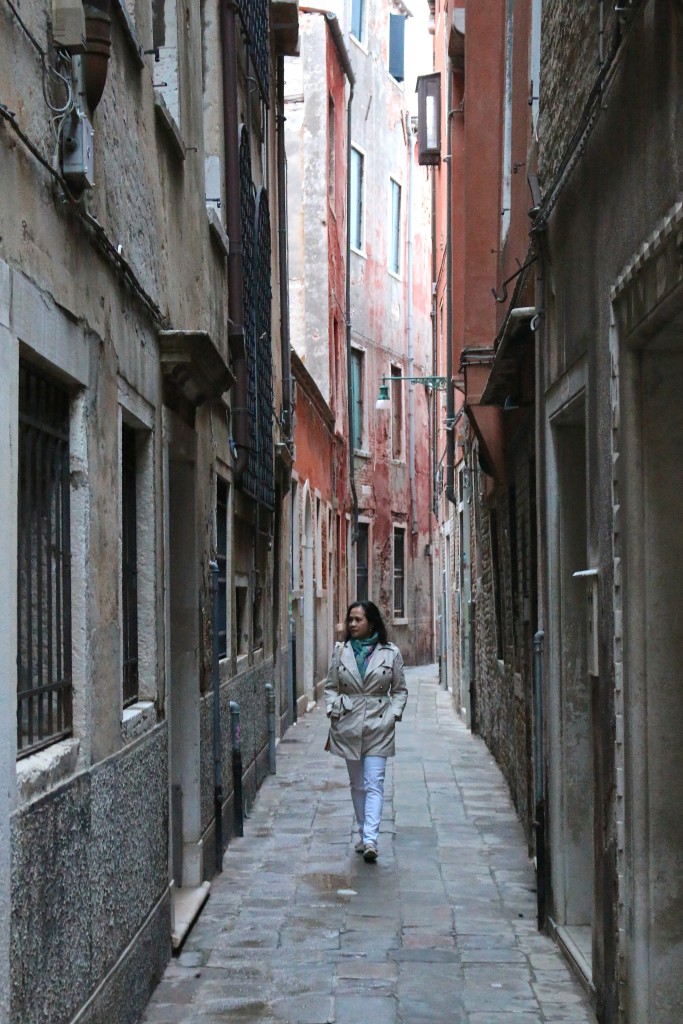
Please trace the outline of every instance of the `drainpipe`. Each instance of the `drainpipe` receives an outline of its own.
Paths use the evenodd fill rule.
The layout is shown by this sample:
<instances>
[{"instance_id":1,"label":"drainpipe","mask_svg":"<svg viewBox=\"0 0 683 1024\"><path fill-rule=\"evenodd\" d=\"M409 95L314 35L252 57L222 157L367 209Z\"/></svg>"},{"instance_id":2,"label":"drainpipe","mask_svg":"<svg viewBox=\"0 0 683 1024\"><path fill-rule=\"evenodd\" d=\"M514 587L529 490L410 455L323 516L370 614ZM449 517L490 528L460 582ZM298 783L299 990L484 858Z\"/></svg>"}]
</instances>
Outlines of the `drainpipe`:
<instances>
[{"instance_id":1,"label":"drainpipe","mask_svg":"<svg viewBox=\"0 0 683 1024\"><path fill-rule=\"evenodd\" d=\"M293 451L293 419L291 369L291 349L287 226L288 222L287 202L285 127L285 84L284 57L280 55L277 62L277 127L278 225L280 288L282 386L282 402L281 427L286 445ZM292 607L294 536L294 518L291 497L291 468L286 477L290 498L289 544L290 550L290 572L288 592L287 623L287 679L291 705L290 710L292 724L296 722L295 641L295 626Z\"/></svg>"},{"instance_id":2,"label":"drainpipe","mask_svg":"<svg viewBox=\"0 0 683 1024\"><path fill-rule=\"evenodd\" d=\"M220 628L219 621L218 590L219 567L216 561L210 561L211 579L212 611L212 678L213 700L213 753L214 763L215 869L217 873L222 872L223 846L223 800L222 777L222 740L218 641Z\"/></svg>"},{"instance_id":3,"label":"drainpipe","mask_svg":"<svg viewBox=\"0 0 683 1024\"><path fill-rule=\"evenodd\" d=\"M542 929L545 924L546 886L545 837L545 811L544 790L545 786L543 752L543 701L542 670L544 634L543 630L539 630L534 637L533 643L534 653L533 672L534 694L534 758L535 812L534 826L536 837L537 899L537 928Z\"/></svg>"},{"instance_id":4,"label":"drainpipe","mask_svg":"<svg viewBox=\"0 0 683 1024\"><path fill-rule=\"evenodd\" d=\"M282 390L282 417L281 424L285 442L292 444L291 373L290 329L288 277L287 212L285 129L285 108L284 57L280 55L277 59L277 168L278 232L280 287Z\"/></svg>"},{"instance_id":5,"label":"drainpipe","mask_svg":"<svg viewBox=\"0 0 683 1024\"><path fill-rule=\"evenodd\" d=\"M446 497L452 504L457 505L457 497L454 486L455 476L455 404L454 387L452 382L453 372L453 301L452 297L453 279L452 224L452 185L453 181L452 168L452 82L453 72L449 67L448 74L447 99L447 233L447 360L446 374L447 378L446 441Z\"/></svg>"},{"instance_id":6,"label":"drainpipe","mask_svg":"<svg viewBox=\"0 0 683 1024\"><path fill-rule=\"evenodd\" d=\"M413 218L413 141L414 133L410 121L410 115L406 112L406 126L408 141L408 193L407 246L407 342L408 376L412 378L414 373L413 318L413 298L412 294L413 278L413 247L412 240ZM415 495L416 491L415 474L414 390L414 383L411 379L408 384L408 424L409 446L409 473L411 514L412 518L411 531L414 539L418 533L418 524Z\"/></svg>"},{"instance_id":7,"label":"drainpipe","mask_svg":"<svg viewBox=\"0 0 683 1024\"><path fill-rule=\"evenodd\" d=\"M352 427L353 420L351 358L351 322L350 309L351 299L350 270L351 248L350 220L351 198L351 169L349 156L352 132L352 106L354 93L355 77L350 63L337 17L329 11L326 18L341 63L350 87L347 109L347 156L346 179L346 270L345 309L347 376L347 411L349 423L349 479L352 498L353 522L353 543L357 541L358 527L358 502L355 481L354 442Z\"/></svg>"},{"instance_id":8,"label":"drainpipe","mask_svg":"<svg viewBox=\"0 0 683 1024\"><path fill-rule=\"evenodd\" d=\"M232 390L231 413L231 427L233 451L233 480L236 485L240 482L247 466L249 450L249 424L247 403L248 375L244 334L243 280L243 255L241 231L237 85L237 10L235 0L222 0L220 7L220 27L223 57L224 164L226 209L226 228L230 243L228 262L228 332L229 348L235 380Z\"/></svg>"}]
</instances>

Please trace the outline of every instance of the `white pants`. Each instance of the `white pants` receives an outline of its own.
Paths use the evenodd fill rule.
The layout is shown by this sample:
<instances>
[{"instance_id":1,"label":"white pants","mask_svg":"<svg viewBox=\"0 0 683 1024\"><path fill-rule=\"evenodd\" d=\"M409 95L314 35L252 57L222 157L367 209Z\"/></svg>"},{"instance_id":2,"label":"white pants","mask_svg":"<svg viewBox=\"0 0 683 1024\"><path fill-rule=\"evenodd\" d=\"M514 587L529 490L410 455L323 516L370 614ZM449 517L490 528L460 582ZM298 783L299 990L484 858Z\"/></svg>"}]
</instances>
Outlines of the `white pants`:
<instances>
[{"instance_id":1,"label":"white pants","mask_svg":"<svg viewBox=\"0 0 683 1024\"><path fill-rule=\"evenodd\" d=\"M378 756L364 756L359 760L346 760L349 775L352 799L361 840L365 843L377 844L383 804L383 794L386 763L386 757Z\"/></svg>"}]
</instances>

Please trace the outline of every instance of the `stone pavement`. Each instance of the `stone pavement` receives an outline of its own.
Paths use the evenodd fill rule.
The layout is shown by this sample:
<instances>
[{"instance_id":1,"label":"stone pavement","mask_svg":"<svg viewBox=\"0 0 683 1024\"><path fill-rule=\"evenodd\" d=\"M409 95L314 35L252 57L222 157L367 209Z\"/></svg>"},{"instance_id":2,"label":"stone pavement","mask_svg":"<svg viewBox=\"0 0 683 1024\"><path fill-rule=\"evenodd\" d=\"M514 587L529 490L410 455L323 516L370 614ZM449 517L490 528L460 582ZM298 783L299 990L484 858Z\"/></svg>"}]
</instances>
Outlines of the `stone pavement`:
<instances>
[{"instance_id":1,"label":"stone pavement","mask_svg":"<svg viewBox=\"0 0 683 1024\"><path fill-rule=\"evenodd\" d=\"M596 1024L587 999L552 941L536 931L534 877L523 836L500 772L483 743L469 733L453 711L451 696L438 687L435 668L408 669L409 703L398 729L397 757L389 762L379 861L369 865L353 850L351 801L344 761L323 752L328 722L319 707L288 731L278 746L277 775L266 780L245 823L244 836L231 842L206 905L178 957L172 960L143 1017L144 1024L447 1024Z\"/></svg>"}]
</instances>

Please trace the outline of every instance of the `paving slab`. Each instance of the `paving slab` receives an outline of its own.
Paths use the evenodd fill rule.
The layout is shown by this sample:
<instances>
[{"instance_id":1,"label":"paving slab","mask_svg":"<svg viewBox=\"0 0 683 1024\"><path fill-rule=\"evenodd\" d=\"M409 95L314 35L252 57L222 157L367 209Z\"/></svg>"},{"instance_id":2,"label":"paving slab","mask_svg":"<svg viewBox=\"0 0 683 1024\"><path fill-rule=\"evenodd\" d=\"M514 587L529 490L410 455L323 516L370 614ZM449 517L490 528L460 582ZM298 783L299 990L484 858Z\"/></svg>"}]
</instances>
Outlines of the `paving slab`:
<instances>
[{"instance_id":1,"label":"paving slab","mask_svg":"<svg viewBox=\"0 0 683 1024\"><path fill-rule=\"evenodd\" d=\"M354 852L353 815L343 761L322 753L328 723L319 707L299 720L278 743L276 775L268 778L258 793L241 837L231 841L205 907L151 999L140 1024L503 1024L596 1024L589 1001L554 942L536 930L535 877L523 834L502 776L485 744L470 734L453 709L452 696L440 688L434 667L407 670L410 699L398 731L397 756L388 764L379 861L368 865Z\"/></svg>"}]
</instances>

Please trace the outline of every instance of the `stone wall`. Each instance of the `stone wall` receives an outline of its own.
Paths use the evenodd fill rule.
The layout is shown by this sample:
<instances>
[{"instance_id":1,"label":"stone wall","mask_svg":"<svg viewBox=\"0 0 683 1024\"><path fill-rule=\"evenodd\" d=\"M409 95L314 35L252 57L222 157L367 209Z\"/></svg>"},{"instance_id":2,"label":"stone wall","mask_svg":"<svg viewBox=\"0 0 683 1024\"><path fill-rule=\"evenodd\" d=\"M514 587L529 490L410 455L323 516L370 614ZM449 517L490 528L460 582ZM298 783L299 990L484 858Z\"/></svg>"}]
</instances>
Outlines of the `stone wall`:
<instances>
[{"instance_id":1,"label":"stone wall","mask_svg":"<svg viewBox=\"0 0 683 1024\"><path fill-rule=\"evenodd\" d=\"M170 956L170 913L167 860L168 797L167 774L167 729L162 725L135 744L17 811L12 819L12 929L11 952L12 988L12 1024L66 1024L84 1004L88 1004L83 1020L134 1024ZM115 1009L95 988L103 981L108 992L127 993ZM144 950L128 951L127 947L141 936ZM136 962L142 954L147 962L141 973Z\"/></svg>"},{"instance_id":2,"label":"stone wall","mask_svg":"<svg viewBox=\"0 0 683 1024\"><path fill-rule=\"evenodd\" d=\"M520 439L510 455L511 470L507 488L497 489L494 504L484 500L481 475L477 475L474 491L475 510L472 543L477 549L473 559L473 590L476 602L475 625L475 729L482 735L502 769L531 847L533 811L533 668L532 645L536 624L536 578L533 443L527 434ZM497 536L497 573L491 532L493 528ZM500 603L500 614L496 610L496 592Z\"/></svg>"}]
</instances>

